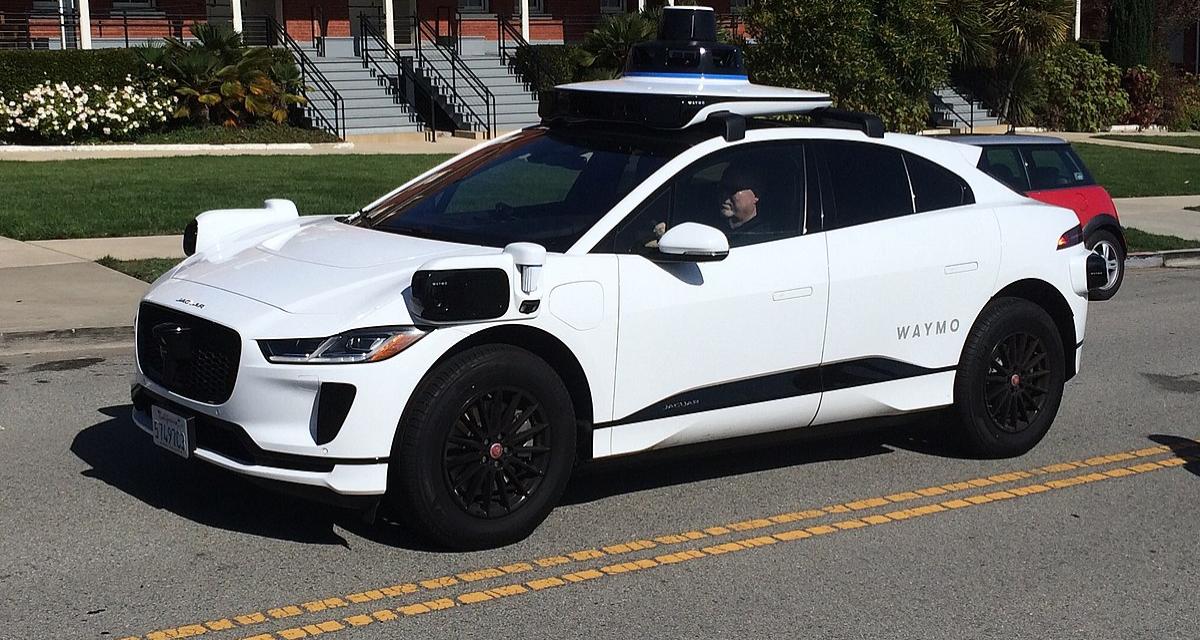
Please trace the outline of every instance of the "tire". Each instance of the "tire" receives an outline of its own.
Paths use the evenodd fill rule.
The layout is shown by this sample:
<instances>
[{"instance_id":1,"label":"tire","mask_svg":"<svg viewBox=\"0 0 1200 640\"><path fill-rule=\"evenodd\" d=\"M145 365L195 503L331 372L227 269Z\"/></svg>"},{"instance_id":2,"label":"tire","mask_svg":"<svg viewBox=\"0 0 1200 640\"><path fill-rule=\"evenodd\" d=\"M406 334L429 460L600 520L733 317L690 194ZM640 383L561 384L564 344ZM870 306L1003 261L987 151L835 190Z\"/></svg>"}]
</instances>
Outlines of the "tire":
<instances>
[{"instance_id":1,"label":"tire","mask_svg":"<svg viewBox=\"0 0 1200 640\"><path fill-rule=\"evenodd\" d=\"M562 381L546 362L526 350L502 345L470 348L435 367L417 387L398 427L390 466L388 502L398 519L431 544L459 551L503 546L526 538L548 515L560 498L574 465L576 428L572 401Z\"/></svg>"},{"instance_id":2,"label":"tire","mask_svg":"<svg viewBox=\"0 0 1200 640\"><path fill-rule=\"evenodd\" d=\"M1115 234L1106 230L1100 230L1091 234L1088 238L1086 244L1088 248L1105 259L1108 279L1104 287L1093 292L1089 293L1089 300L1100 301L1111 299L1117 292L1122 284L1125 271L1125 253L1119 240Z\"/></svg>"},{"instance_id":3,"label":"tire","mask_svg":"<svg viewBox=\"0 0 1200 640\"><path fill-rule=\"evenodd\" d=\"M1015 457L1028 452L1044 437L1054 419L1060 404L1065 380L1065 357L1060 335L1050 316L1040 307L1029 301L1017 298L997 298L984 308L967 338L955 379L953 410L964 445L974 455L989 458Z\"/></svg>"}]
</instances>

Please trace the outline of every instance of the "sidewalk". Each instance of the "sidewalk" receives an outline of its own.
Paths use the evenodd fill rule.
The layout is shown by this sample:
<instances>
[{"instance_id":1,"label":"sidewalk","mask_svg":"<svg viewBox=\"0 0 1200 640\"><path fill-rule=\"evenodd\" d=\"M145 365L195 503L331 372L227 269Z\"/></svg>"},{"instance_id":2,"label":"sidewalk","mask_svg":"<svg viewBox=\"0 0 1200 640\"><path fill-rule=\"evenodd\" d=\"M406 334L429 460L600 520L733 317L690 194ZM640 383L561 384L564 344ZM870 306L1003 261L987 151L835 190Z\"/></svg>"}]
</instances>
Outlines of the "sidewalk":
<instances>
[{"instance_id":1,"label":"sidewalk","mask_svg":"<svg viewBox=\"0 0 1200 640\"><path fill-rule=\"evenodd\" d=\"M1155 133L1149 132L1130 134L1118 134L1109 132L1097 133L1062 132L1047 132L1032 135L1042 135L1060 138L1073 143L1082 143L1170 153L1191 154L1200 154L1200 149L1181 147L1166 146L1166 144L1152 144L1126 141L1102 139L1097 136L1106 135L1142 135L1168 138L1172 136L1190 135L1196 137L1197 133Z\"/></svg>"},{"instance_id":2,"label":"sidewalk","mask_svg":"<svg viewBox=\"0 0 1200 640\"><path fill-rule=\"evenodd\" d=\"M128 341L132 340L132 323L138 302L148 287L146 283L103 267L89 260L43 247L0 237L0 352L42 350L45 341L54 341L67 334L87 335L98 339Z\"/></svg>"},{"instance_id":3,"label":"sidewalk","mask_svg":"<svg viewBox=\"0 0 1200 640\"><path fill-rule=\"evenodd\" d=\"M1174 196L1113 199L1122 225L1157 234L1171 235L1187 239L1200 241L1200 212L1184 209L1190 206L1200 206L1200 196Z\"/></svg>"}]
</instances>

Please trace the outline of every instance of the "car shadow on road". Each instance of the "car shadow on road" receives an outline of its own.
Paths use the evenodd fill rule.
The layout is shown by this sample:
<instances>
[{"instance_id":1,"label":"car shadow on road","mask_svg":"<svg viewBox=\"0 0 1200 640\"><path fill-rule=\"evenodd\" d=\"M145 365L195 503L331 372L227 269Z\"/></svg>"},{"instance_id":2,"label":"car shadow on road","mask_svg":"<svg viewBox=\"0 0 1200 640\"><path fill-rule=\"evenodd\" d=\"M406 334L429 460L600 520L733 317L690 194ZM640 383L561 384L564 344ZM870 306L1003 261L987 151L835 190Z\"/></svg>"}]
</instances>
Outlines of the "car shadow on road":
<instances>
[{"instance_id":1,"label":"car shadow on road","mask_svg":"<svg viewBox=\"0 0 1200 640\"><path fill-rule=\"evenodd\" d=\"M157 446L132 421L130 404L99 409L108 419L82 430L73 441L69 450L92 468L82 472L85 477L95 478L147 504L207 526L290 541L348 546L347 542L333 527L361 518L356 513L279 494L241 477L195 460L184 460Z\"/></svg>"},{"instance_id":2,"label":"car shadow on road","mask_svg":"<svg viewBox=\"0 0 1200 640\"><path fill-rule=\"evenodd\" d=\"M197 460L183 460L156 445L132 421L130 404L100 409L108 418L79 432L69 449L91 467L82 474L103 482L147 504L206 526L296 542L350 546L334 527L383 545L418 551L439 551L436 547L410 534L397 517L384 511L374 523L367 523L359 513L285 495ZM621 459L599 461L582 466L573 477L561 504L579 504L600 500L610 496L687 483L828 461L883 455L900 448L943 457L957 457L957 451L940 437L933 421L916 416L810 428L669 449Z\"/></svg>"},{"instance_id":3,"label":"car shadow on road","mask_svg":"<svg viewBox=\"0 0 1200 640\"><path fill-rule=\"evenodd\" d=\"M1200 456L1200 442L1185 437L1163 434L1151 434L1148 439L1158 444L1167 446L1176 454L1182 456ZM1200 476L1200 460L1192 460L1183 465L1183 469L1188 471L1194 475Z\"/></svg>"},{"instance_id":4,"label":"car shadow on road","mask_svg":"<svg viewBox=\"0 0 1200 640\"><path fill-rule=\"evenodd\" d=\"M578 469L561 501L562 505L585 503L616 495L656 488L828 461L854 459L887 454L899 449L943 457L962 457L958 448L948 441L935 414L927 413L822 426L666 449L630 457L596 461Z\"/></svg>"}]
</instances>

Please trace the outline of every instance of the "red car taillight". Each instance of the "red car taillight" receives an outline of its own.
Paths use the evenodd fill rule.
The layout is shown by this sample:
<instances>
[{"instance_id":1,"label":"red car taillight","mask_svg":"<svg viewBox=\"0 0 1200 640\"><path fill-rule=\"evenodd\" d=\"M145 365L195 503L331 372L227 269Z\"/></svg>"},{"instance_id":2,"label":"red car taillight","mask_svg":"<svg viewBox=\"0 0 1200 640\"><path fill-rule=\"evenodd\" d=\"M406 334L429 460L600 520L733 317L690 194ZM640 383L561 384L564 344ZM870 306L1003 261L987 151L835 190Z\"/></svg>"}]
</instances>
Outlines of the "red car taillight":
<instances>
[{"instance_id":1,"label":"red car taillight","mask_svg":"<svg viewBox=\"0 0 1200 640\"><path fill-rule=\"evenodd\" d=\"M1083 242L1083 233L1080 225L1076 225L1062 234L1058 240L1057 245L1058 250L1078 245Z\"/></svg>"}]
</instances>

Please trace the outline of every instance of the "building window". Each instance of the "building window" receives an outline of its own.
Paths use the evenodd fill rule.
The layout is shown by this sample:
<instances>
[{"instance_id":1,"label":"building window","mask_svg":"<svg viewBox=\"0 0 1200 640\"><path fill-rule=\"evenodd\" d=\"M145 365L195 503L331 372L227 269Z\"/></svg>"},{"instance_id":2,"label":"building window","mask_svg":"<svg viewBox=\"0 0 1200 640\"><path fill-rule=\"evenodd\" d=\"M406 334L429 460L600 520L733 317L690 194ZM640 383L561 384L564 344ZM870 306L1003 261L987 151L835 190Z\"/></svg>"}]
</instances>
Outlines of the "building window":
<instances>
[{"instance_id":1,"label":"building window","mask_svg":"<svg viewBox=\"0 0 1200 640\"><path fill-rule=\"evenodd\" d=\"M459 0L458 5L460 10L464 12L472 12L476 13L487 12L488 4L487 0Z\"/></svg>"},{"instance_id":2,"label":"building window","mask_svg":"<svg viewBox=\"0 0 1200 640\"><path fill-rule=\"evenodd\" d=\"M749 0L730 0L730 6L731 12L740 13L746 9L749 5Z\"/></svg>"},{"instance_id":3,"label":"building window","mask_svg":"<svg viewBox=\"0 0 1200 640\"><path fill-rule=\"evenodd\" d=\"M625 12L625 4L624 0L601 0L600 5L601 12L611 13L616 12Z\"/></svg>"}]
</instances>

